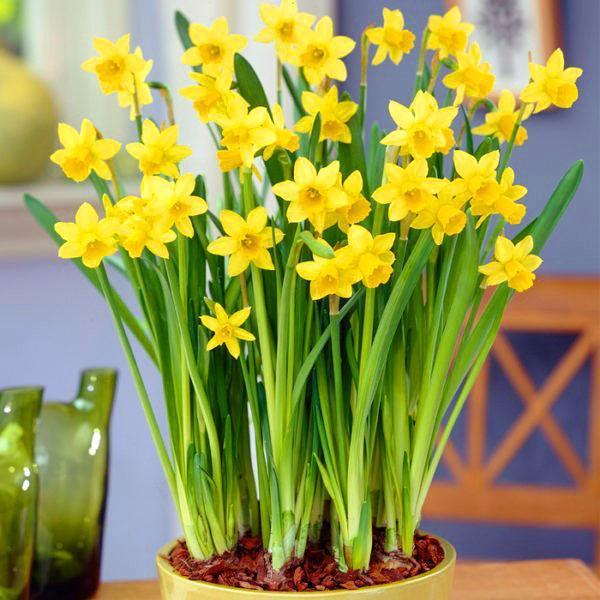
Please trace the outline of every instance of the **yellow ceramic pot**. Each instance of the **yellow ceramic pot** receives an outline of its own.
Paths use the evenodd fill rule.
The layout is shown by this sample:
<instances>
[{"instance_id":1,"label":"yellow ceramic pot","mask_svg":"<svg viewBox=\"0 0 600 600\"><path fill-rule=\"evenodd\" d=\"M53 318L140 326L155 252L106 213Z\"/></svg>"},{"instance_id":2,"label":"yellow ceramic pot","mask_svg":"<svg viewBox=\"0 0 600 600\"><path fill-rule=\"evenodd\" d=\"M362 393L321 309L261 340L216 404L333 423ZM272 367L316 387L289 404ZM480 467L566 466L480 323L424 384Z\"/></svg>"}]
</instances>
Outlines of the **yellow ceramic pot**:
<instances>
[{"instance_id":1,"label":"yellow ceramic pot","mask_svg":"<svg viewBox=\"0 0 600 600\"><path fill-rule=\"evenodd\" d=\"M189 580L177 574L163 556L168 555L174 545L174 541L162 548L157 557L157 562L162 600L278 600L302 597L314 600L449 600L452 586L456 556L454 548L447 542L440 538L445 554L444 560L432 571L400 582L377 586L373 586L351 591L305 592L273 592L245 590Z\"/></svg>"}]
</instances>

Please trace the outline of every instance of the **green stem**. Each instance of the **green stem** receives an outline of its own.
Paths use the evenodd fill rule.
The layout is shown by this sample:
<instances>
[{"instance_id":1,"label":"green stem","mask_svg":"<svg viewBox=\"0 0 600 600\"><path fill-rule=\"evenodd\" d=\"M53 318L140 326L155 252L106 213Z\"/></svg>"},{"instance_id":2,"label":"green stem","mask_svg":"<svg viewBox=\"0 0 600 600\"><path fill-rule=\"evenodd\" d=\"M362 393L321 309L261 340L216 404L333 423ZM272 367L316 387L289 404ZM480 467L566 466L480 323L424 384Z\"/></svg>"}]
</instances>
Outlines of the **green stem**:
<instances>
[{"instance_id":1,"label":"green stem","mask_svg":"<svg viewBox=\"0 0 600 600\"><path fill-rule=\"evenodd\" d=\"M178 498L173 469L154 412L153 408L134 354L122 321L105 268L102 263L97 270L98 278L101 288L109 306L121 344L123 348L133 377L135 386L142 406L159 459L173 498L176 503Z\"/></svg>"},{"instance_id":2,"label":"green stem","mask_svg":"<svg viewBox=\"0 0 600 600\"><path fill-rule=\"evenodd\" d=\"M421 44L416 74L414 87L413 94L414 95L421 89L422 85L422 79L424 71L428 40L429 39L430 31L428 27L426 26L423 32L421 40Z\"/></svg>"}]
</instances>

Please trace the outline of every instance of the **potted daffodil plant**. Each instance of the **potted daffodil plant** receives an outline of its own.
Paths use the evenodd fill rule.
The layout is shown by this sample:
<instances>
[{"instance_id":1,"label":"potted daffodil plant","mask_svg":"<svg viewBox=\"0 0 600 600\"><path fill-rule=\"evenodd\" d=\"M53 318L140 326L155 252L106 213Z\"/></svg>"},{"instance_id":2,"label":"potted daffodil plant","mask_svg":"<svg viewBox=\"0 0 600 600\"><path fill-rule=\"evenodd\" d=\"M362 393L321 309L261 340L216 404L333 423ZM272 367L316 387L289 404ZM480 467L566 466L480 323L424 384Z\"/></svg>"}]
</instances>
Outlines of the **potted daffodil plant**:
<instances>
[{"instance_id":1,"label":"potted daffodil plant","mask_svg":"<svg viewBox=\"0 0 600 600\"><path fill-rule=\"evenodd\" d=\"M560 48L543 64L529 63L531 79L517 98L508 89L493 97L495 78L457 7L431 18L418 41L399 10L383 9L382 22L366 29L359 43L335 32L332 19L302 12L292 0L259 6L264 25L254 41L273 45L277 87L271 99L243 53L249 40L230 31L224 16L209 24L191 23L179 12L175 19L191 84L180 91L214 139L214 150L195 162L223 172L219 190L206 189L204 175L185 171L180 163L192 153L181 143L169 87L150 78L152 64L126 35L116 41L94 39L97 55L82 64L107 95L116 94L120 105L130 110L139 137L123 149L139 162L140 187L126 192L113 163L123 145L87 119L77 128L59 125L60 148L51 157L69 179L92 182L99 203L83 203L72 222L60 222L36 199L26 196L28 209L59 245L59 257L71 260L107 300L182 527L182 537L161 549L157 559L164 598L227 598L256 593L267 599L291 593L389 598L448 598L456 553L449 543L419 529L427 494L449 437L491 347L510 298L534 286L542 250L573 197L584 171L581 161L569 167L539 215L527 214L527 191L510 165L512 153L527 140L526 120L551 107L567 109L577 100L579 68L566 67ZM390 126L385 129L366 121L369 68L389 60L396 65L411 51L419 58L409 103L389 99ZM162 375L162 398L151 398L138 365L138 353L146 354ZM343 90L347 72L344 60L351 52L361 52L360 90ZM152 100L164 105L164 119L155 121L143 115ZM157 403L164 402L167 426L163 431L154 414ZM121 296L122 278L130 282L133 296Z\"/></svg>"}]
</instances>

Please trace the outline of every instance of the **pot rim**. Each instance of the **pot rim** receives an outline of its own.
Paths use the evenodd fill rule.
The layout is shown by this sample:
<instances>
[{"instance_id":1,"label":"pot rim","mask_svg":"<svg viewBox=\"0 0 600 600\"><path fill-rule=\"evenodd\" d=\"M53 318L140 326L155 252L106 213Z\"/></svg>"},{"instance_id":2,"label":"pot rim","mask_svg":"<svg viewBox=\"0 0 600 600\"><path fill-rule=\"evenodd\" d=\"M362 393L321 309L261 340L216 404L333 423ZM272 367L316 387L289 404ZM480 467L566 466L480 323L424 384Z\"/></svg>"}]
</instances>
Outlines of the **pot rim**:
<instances>
[{"instance_id":1,"label":"pot rim","mask_svg":"<svg viewBox=\"0 0 600 600\"><path fill-rule=\"evenodd\" d=\"M444 550L445 556L441 563L428 572L406 579L386 584L368 586L355 590L335 590L319 592L311 591L306 592L282 591L266 591L272 597L286 598L302 596L316 598L315 594L324 594L328 597L334 597L344 594L352 593L353 597L373 591L402 586L406 587L417 584L424 580L438 576L453 568L456 561L456 552L454 547L444 538L437 536L433 536L440 542ZM207 592L211 590L227 590L231 595L248 596L259 593L258 590L251 590L189 579L176 572L165 558L179 540L172 540L161 548L156 557L157 568L168 576L181 580L199 591L203 590Z\"/></svg>"}]
</instances>

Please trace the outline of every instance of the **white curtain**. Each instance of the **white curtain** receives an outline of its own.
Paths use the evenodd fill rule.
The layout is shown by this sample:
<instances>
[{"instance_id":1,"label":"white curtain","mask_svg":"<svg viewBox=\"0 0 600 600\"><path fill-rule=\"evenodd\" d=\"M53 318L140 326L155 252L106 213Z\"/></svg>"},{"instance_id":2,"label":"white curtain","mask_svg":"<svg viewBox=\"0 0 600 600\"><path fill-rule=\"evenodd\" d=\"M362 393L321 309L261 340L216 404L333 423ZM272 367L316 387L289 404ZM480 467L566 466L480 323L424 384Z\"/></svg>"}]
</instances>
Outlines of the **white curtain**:
<instances>
[{"instance_id":1,"label":"white curtain","mask_svg":"<svg viewBox=\"0 0 600 600\"><path fill-rule=\"evenodd\" d=\"M95 77L81 70L80 66L83 61L95 54L91 38L98 36L116 39L131 29L131 0L24 0L24 56L30 67L44 79L54 92L62 120L78 127L82 117L89 117L107 136L122 139L131 131L127 113L119 108L115 96L106 97L101 94Z\"/></svg>"}]
</instances>

